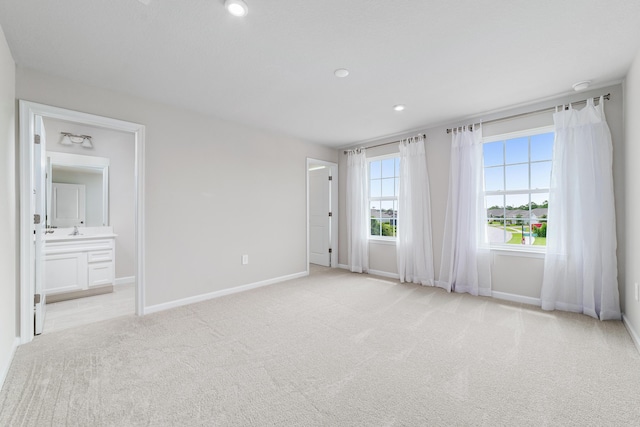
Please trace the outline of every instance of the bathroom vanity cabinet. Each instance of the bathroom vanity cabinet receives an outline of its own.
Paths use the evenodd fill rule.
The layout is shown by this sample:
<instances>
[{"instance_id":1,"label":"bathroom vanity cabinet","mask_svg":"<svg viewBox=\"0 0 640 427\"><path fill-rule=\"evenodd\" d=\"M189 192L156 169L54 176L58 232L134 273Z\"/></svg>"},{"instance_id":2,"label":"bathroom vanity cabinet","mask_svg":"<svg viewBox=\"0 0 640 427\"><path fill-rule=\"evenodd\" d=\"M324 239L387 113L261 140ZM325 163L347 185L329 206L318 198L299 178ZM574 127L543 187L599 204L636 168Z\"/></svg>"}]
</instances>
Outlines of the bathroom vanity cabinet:
<instances>
[{"instance_id":1,"label":"bathroom vanity cabinet","mask_svg":"<svg viewBox=\"0 0 640 427\"><path fill-rule=\"evenodd\" d=\"M73 229L55 229L54 233L46 236L45 251L45 264L44 287L48 302L52 302L109 292L113 290L115 278L115 236L109 227L95 227L99 230L79 228L81 235L71 235Z\"/></svg>"}]
</instances>

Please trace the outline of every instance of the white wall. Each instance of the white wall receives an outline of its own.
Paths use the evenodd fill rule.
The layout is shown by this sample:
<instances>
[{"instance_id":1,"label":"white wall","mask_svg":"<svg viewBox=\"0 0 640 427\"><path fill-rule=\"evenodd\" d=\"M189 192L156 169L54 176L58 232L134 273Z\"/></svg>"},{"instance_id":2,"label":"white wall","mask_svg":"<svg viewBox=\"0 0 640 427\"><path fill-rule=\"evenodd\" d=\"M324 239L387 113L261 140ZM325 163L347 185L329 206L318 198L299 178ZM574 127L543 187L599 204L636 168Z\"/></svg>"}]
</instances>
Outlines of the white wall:
<instances>
[{"instance_id":1,"label":"white wall","mask_svg":"<svg viewBox=\"0 0 640 427\"><path fill-rule=\"evenodd\" d=\"M16 94L18 98L143 124L146 128L146 261L146 307L306 271L306 157L338 162L337 151L293 138L246 127L207 116L122 94L88 86L31 70L18 68ZM242 254L249 254L249 265L241 265Z\"/></svg>"},{"instance_id":2,"label":"white wall","mask_svg":"<svg viewBox=\"0 0 640 427\"><path fill-rule=\"evenodd\" d=\"M17 250L16 237L17 233L16 192L16 175L15 108L15 64L9 49L3 32L0 27L0 202L0 224L2 228L2 238L0 238L0 387L3 383L16 343L18 320L17 303L16 299L17 291Z\"/></svg>"},{"instance_id":3,"label":"white wall","mask_svg":"<svg viewBox=\"0 0 640 427\"><path fill-rule=\"evenodd\" d=\"M611 93L611 101L605 101L605 113L611 130L614 147L614 179L618 228L618 257L621 294L623 293L624 261L624 228L624 176L623 172L624 160L623 146L622 103L623 96L621 84L592 91L572 94L556 99L485 115L481 118L486 121L497 118L545 108L602 94ZM437 279L439 275L449 176L450 147L451 137L445 130L453 126L477 122L478 120L467 119L426 130L426 152L431 194L433 253ZM493 291L531 298L539 298L542 281L543 260L539 257L507 255L494 251L492 263L492 287ZM551 112L518 119L487 124L483 128L483 134L487 136L553 124ZM370 250L370 270L397 274L395 255L395 247L371 241L369 246ZM347 264L346 237L346 217L343 209L340 219L340 264ZM396 144L367 150L367 157L399 152ZM340 153L340 175L346 177L346 157ZM340 203L344 206L346 181L340 181L341 195ZM368 143L372 145L397 140L401 136Z\"/></svg>"},{"instance_id":4,"label":"white wall","mask_svg":"<svg viewBox=\"0 0 640 427\"><path fill-rule=\"evenodd\" d=\"M623 311L628 325L636 333L636 340L640 338L640 303L635 298L634 283L640 283L640 229L632 218L640 212L640 168L637 163L640 158L640 114L640 53L639 51L625 79L625 135L626 141L625 150L625 177L626 187L624 193L626 204L626 216L629 220L625 232L627 236L625 241L626 257L626 289L623 307Z\"/></svg>"},{"instance_id":5,"label":"white wall","mask_svg":"<svg viewBox=\"0 0 640 427\"><path fill-rule=\"evenodd\" d=\"M115 232L118 236L116 240L116 278L124 278L135 276L135 167L135 143L133 135L129 133L66 122L54 119L46 118L44 122L47 138L47 151L51 151L110 158L109 175L109 225L113 226ZM83 134L92 136L94 148L89 150L78 145L67 146L59 144L60 132L69 132L75 134ZM87 204L91 203L87 197ZM98 185L103 185L101 180Z\"/></svg>"}]
</instances>

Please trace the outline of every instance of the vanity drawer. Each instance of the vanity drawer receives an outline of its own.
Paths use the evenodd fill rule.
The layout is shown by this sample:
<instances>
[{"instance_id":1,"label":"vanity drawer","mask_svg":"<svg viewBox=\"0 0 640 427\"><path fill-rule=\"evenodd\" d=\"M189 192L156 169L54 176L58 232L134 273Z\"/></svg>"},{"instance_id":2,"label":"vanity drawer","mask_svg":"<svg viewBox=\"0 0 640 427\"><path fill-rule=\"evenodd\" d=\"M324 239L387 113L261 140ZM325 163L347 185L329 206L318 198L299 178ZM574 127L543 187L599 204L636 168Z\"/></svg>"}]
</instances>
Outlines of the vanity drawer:
<instances>
[{"instance_id":1,"label":"vanity drawer","mask_svg":"<svg viewBox=\"0 0 640 427\"><path fill-rule=\"evenodd\" d=\"M112 262L102 262L88 265L88 283L89 287L110 284L114 284L114 266Z\"/></svg>"},{"instance_id":2,"label":"vanity drawer","mask_svg":"<svg viewBox=\"0 0 640 427\"><path fill-rule=\"evenodd\" d=\"M88 258L87 259L88 263L111 261L112 261L113 257L113 250L105 250L101 251L91 251L87 253Z\"/></svg>"}]
</instances>

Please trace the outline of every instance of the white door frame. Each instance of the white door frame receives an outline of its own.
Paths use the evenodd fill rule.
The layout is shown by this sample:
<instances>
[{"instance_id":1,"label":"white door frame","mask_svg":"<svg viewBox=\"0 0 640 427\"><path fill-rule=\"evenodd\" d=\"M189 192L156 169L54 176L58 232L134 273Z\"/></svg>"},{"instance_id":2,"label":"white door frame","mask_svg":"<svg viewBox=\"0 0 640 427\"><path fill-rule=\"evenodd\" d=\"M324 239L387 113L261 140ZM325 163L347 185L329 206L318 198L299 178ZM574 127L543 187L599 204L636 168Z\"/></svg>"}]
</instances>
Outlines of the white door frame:
<instances>
[{"instance_id":1,"label":"white door frame","mask_svg":"<svg viewBox=\"0 0 640 427\"><path fill-rule=\"evenodd\" d=\"M331 253L331 267L334 268L338 266L338 220L339 216L338 203L338 164L318 159L306 158L306 193L307 203L306 207L307 217L306 227L307 233L306 239L307 245L306 261L307 273L309 273L310 252L310 229L309 224L310 220L309 205L309 168L311 164L316 164L326 166L331 168L331 209L332 213L331 228L331 239L330 243Z\"/></svg>"},{"instance_id":2,"label":"white door frame","mask_svg":"<svg viewBox=\"0 0 640 427\"><path fill-rule=\"evenodd\" d=\"M144 125L27 101L19 100L20 152L20 271L20 344L31 342L34 336L33 300L34 296L34 278L31 267L35 261L32 240L32 226L35 207L32 202L31 193L34 187L33 160L34 123L36 116L61 120L131 133L134 137L135 163L135 242L136 287L135 310L137 315L144 315L145 302L144 233L144 159L145 129Z\"/></svg>"}]
</instances>

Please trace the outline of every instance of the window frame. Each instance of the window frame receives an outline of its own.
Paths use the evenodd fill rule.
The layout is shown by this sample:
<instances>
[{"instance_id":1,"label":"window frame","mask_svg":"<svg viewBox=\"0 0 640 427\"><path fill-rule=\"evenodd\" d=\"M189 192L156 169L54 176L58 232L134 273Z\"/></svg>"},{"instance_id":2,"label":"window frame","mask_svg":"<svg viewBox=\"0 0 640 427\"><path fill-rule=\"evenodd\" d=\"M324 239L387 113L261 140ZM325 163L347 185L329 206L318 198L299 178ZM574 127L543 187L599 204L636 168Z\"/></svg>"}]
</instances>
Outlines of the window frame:
<instances>
[{"instance_id":1,"label":"window frame","mask_svg":"<svg viewBox=\"0 0 640 427\"><path fill-rule=\"evenodd\" d=\"M528 157L527 162L512 163L506 164L506 158L503 159L503 181L505 186L505 190L491 191L483 190L483 196L486 203L486 196L503 196L528 194L531 202L531 195L536 194L550 193L550 186L542 189L531 189L531 164L546 162L550 160L541 160L531 161L531 146L529 142L528 151ZM499 134L482 138L482 144L504 141L548 133L553 133L555 136L555 128L552 124L547 126L537 127L518 131ZM528 167L528 189L506 190L506 166L509 165L519 165L525 163ZM546 246L526 245L522 245L503 243L495 243L487 242L492 251L537 253L542 254L546 253ZM483 213L485 223L489 220L488 213L488 206L485 205ZM485 179L485 171L488 167L484 166L484 153L483 156L483 182ZM506 223L506 216L502 218ZM553 157L551 160L553 168Z\"/></svg>"},{"instance_id":2,"label":"window frame","mask_svg":"<svg viewBox=\"0 0 640 427\"><path fill-rule=\"evenodd\" d=\"M368 206L367 210L368 214L367 218L368 230L368 240L373 241L377 241L378 243L395 244L397 241L397 209L396 212L396 236L371 235L371 201L395 201L397 206L399 207L398 200L398 193L394 196L384 196L373 198L371 196L371 181L372 179L370 175L371 167L371 163L388 159L396 159L400 160L400 152L388 154L370 157L367 158L367 206ZM399 180L399 169L398 171L398 175L393 176Z\"/></svg>"}]
</instances>

